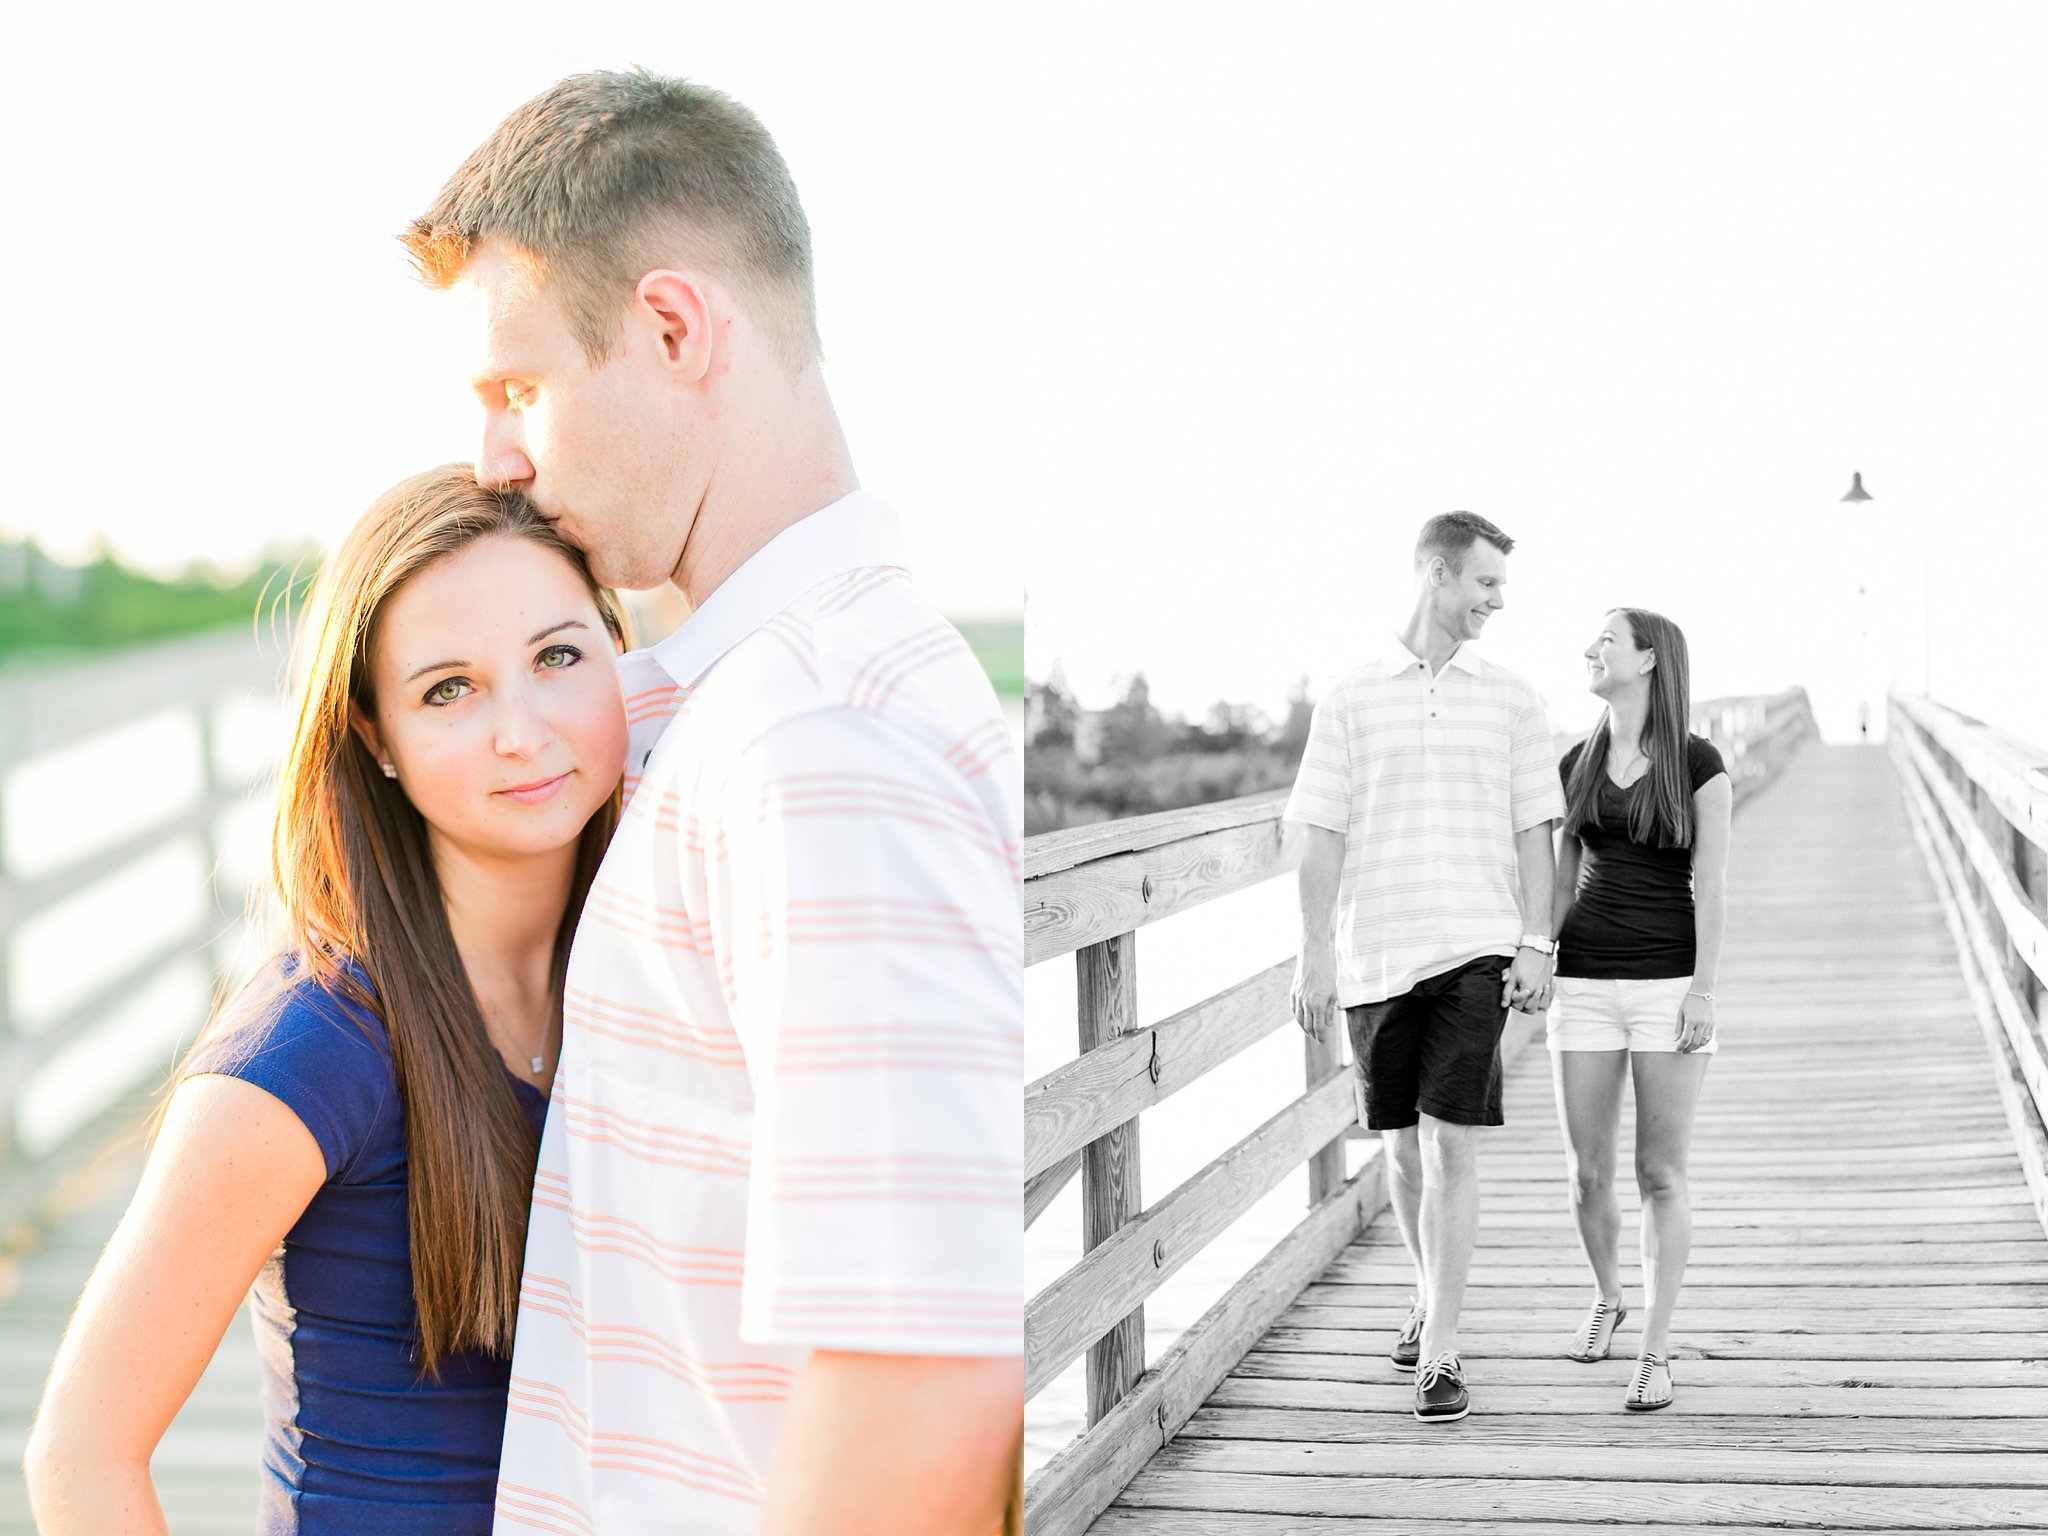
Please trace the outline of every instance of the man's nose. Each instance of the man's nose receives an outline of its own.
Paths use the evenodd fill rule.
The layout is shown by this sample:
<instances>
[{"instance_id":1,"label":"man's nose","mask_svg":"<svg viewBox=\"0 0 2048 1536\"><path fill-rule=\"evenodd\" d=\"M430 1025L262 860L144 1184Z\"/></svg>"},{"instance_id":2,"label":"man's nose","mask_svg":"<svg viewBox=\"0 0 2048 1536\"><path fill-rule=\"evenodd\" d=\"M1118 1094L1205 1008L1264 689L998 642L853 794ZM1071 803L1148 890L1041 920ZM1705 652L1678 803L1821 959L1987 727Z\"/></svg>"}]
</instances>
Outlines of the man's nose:
<instances>
[{"instance_id":1,"label":"man's nose","mask_svg":"<svg viewBox=\"0 0 2048 1536\"><path fill-rule=\"evenodd\" d=\"M509 412L492 414L486 422L477 463L477 480L487 488L500 490L523 487L534 478L533 467L519 440L517 427Z\"/></svg>"}]
</instances>

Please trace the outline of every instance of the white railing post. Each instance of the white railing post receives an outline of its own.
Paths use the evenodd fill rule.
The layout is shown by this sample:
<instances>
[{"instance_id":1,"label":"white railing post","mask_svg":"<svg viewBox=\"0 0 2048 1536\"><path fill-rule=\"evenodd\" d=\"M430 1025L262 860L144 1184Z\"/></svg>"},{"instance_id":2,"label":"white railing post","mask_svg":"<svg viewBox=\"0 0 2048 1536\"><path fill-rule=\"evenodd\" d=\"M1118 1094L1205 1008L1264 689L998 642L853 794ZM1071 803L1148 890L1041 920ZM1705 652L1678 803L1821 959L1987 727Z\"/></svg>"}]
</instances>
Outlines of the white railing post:
<instances>
[{"instance_id":1,"label":"white railing post","mask_svg":"<svg viewBox=\"0 0 2048 1536\"><path fill-rule=\"evenodd\" d=\"M1082 1155L1083 1254L1105 1242L1142 1210L1139 1123L1135 1116L1089 1144ZM1082 1055L1137 1027L1135 932L1127 932L1077 950L1079 1042ZM1141 1304L1090 1348L1087 1355L1087 1423L1092 1427L1120 1401L1145 1368L1144 1312Z\"/></svg>"}]
</instances>

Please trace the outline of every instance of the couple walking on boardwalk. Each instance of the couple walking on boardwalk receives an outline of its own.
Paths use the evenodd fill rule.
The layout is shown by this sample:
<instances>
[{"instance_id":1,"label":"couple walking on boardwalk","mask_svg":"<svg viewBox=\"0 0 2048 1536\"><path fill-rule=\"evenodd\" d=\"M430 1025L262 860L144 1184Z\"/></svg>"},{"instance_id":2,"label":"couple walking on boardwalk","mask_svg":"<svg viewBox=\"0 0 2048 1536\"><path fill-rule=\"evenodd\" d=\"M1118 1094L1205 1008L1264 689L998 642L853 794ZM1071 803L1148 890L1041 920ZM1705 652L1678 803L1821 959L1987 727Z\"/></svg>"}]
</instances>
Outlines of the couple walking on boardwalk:
<instances>
[{"instance_id":1,"label":"couple walking on boardwalk","mask_svg":"<svg viewBox=\"0 0 2048 1536\"><path fill-rule=\"evenodd\" d=\"M1429 519L1415 547L1416 604L1405 628L1321 699L1285 817L1306 833L1299 875L1304 938L1291 1002L1297 1022L1315 1040L1326 1039L1340 1011L1350 1039L1361 1123L1383 1137L1392 1209L1417 1276L1417 1297L1390 1356L1396 1369L1416 1372L1414 1416L1428 1423L1463 1419L1471 1408L1457 1332L1480 1214L1475 1127L1504 1124L1500 1042L1509 1009L1548 1013L1547 1029L1574 1216L1596 1288L1587 1316L1560 1353L1587 1364L1605 1359L1628 1308L1617 1254L1620 1220L1613 1180L1622 1089L1633 1078L1647 1316L1624 1407L1652 1411L1674 1400L1667 1339L1691 1239L1686 1164L1693 1114L1715 1042L1714 987L1721 946L1732 789L1716 747L1692 734L1685 638L1669 619L1637 609L1608 610L1585 653L1589 688L1607 707L1599 726L1558 761L1543 705L1528 682L1474 653L1470 644L1502 603L1512 539L1484 518L1457 511Z\"/></svg>"}]
</instances>

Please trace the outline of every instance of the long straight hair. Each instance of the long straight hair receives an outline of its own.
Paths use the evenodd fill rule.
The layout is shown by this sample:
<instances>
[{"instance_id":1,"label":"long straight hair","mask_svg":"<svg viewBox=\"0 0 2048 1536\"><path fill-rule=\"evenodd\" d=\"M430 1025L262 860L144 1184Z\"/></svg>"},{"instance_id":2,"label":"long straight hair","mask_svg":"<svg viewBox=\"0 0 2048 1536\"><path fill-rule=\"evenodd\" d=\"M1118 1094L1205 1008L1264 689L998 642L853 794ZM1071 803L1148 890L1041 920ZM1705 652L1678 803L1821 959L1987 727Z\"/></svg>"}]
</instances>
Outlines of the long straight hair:
<instances>
[{"instance_id":1,"label":"long straight hair","mask_svg":"<svg viewBox=\"0 0 2048 1536\"><path fill-rule=\"evenodd\" d=\"M1636 747L1648 757L1647 772L1626 791L1626 829L1631 840L1649 846L1690 848L1694 836L1688 748L1690 712L1689 657L1683 633L1670 619L1644 609L1620 608L1609 612L1626 620L1638 649L1654 652L1656 662L1650 675L1647 716ZM1566 833L1576 835L1585 824L1601 825L1597 800L1609 761L1613 714L1608 710L1581 749L1566 789Z\"/></svg>"},{"instance_id":2,"label":"long straight hair","mask_svg":"<svg viewBox=\"0 0 2048 1536\"><path fill-rule=\"evenodd\" d=\"M480 488L469 465L454 464L411 477L380 497L352 529L319 576L300 643L305 653L304 690L278 793L271 859L286 932L270 963L221 1009L192 1052L232 1049L235 1036L270 1017L288 989L310 983L365 1009L385 1025L402 1105L407 1150L410 1259L419 1326L418 1363L432 1377L446 1354L473 1349L510 1354L537 1144L484 1020L450 928L424 820L350 727L351 706L375 717L368 654L384 604L412 578L462 549L492 538L521 538L559 554L586 584L614 641L625 643L618 604L594 581L584 560L519 492ZM617 788L581 831L569 901L554 938L551 979L559 1010L569 945L585 896L618 818Z\"/></svg>"}]
</instances>

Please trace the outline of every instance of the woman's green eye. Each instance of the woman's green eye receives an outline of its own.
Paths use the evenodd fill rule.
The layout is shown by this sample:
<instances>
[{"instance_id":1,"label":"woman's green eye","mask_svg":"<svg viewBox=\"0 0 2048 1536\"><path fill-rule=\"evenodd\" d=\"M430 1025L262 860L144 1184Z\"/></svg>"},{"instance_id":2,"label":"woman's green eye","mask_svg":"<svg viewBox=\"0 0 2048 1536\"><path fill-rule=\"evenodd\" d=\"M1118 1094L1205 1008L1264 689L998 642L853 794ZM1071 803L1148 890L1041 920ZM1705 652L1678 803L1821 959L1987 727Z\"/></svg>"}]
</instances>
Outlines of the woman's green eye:
<instances>
[{"instance_id":1,"label":"woman's green eye","mask_svg":"<svg viewBox=\"0 0 2048 1536\"><path fill-rule=\"evenodd\" d=\"M560 669L568 666L581 659L582 652L574 646L563 644L551 646L542 651L537 659L537 664L545 669Z\"/></svg>"},{"instance_id":2,"label":"woman's green eye","mask_svg":"<svg viewBox=\"0 0 2048 1536\"><path fill-rule=\"evenodd\" d=\"M449 678L435 685L426 696L426 702L433 704L445 704L454 702L466 692L469 686L466 680L461 678Z\"/></svg>"}]
</instances>

